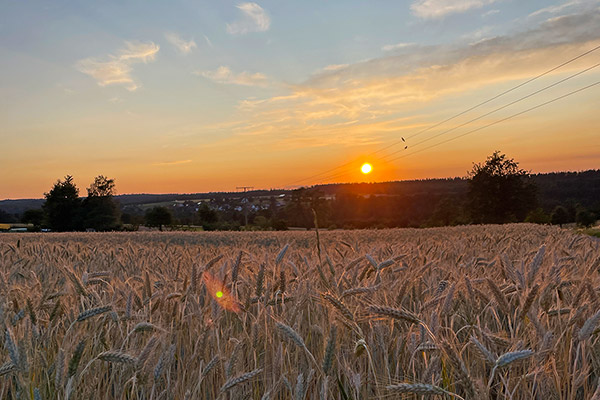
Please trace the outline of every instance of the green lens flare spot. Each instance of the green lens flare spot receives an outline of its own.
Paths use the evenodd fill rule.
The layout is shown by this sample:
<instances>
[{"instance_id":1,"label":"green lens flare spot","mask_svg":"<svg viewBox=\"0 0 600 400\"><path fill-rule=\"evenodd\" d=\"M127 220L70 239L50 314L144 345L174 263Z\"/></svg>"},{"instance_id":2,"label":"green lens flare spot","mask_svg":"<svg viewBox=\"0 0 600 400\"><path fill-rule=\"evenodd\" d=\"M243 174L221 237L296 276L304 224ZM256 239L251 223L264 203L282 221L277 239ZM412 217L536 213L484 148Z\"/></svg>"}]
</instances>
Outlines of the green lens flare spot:
<instances>
[{"instance_id":1,"label":"green lens flare spot","mask_svg":"<svg viewBox=\"0 0 600 400\"><path fill-rule=\"evenodd\" d=\"M223 297L223 293L222 291L218 291L217 293L216 291L216 297L219 298Z\"/></svg>"}]
</instances>

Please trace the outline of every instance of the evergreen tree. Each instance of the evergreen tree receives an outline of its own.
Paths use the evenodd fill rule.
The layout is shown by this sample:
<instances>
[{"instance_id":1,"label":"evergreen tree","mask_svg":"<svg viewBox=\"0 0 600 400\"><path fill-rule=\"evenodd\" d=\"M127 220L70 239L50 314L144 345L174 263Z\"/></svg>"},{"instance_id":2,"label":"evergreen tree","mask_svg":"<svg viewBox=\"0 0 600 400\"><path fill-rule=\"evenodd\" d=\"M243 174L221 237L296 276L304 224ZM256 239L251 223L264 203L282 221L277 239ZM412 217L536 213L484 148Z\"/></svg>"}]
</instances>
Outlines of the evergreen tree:
<instances>
[{"instance_id":1,"label":"evergreen tree","mask_svg":"<svg viewBox=\"0 0 600 400\"><path fill-rule=\"evenodd\" d=\"M73 181L73 176L67 175L63 181L58 180L50 191L44 194L46 200L43 207L46 222L50 229L61 232L66 231L81 230L81 221L80 217L81 203L79 196L79 190Z\"/></svg>"}]
</instances>

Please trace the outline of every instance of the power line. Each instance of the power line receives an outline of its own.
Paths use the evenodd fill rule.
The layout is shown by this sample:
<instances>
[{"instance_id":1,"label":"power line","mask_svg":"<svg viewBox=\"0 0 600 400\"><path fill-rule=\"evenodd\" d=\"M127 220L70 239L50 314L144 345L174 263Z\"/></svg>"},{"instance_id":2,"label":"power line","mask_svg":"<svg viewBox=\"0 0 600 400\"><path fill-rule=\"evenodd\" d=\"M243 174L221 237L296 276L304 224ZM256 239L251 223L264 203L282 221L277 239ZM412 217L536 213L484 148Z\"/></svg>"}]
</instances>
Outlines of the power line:
<instances>
[{"instance_id":1,"label":"power line","mask_svg":"<svg viewBox=\"0 0 600 400\"><path fill-rule=\"evenodd\" d=\"M407 137L410 139L452 120L467 113L484 105L505 95L536 80L557 70L593 52L600 49L600 45L597 46L566 61L509 89L498 94L463 111L444 120L419 131ZM328 173L353 164L353 162L349 162L303 179L298 180L284 186L291 186L324 175ZM404 140L398 140L390 144L367 155L367 157L377 154L394 146L404 142Z\"/></svg>"},{"instance_id":2,"label":"power line","mask_svg":"<svg viewBox=\"0 0 600 400\"><path fill-rule=\"evenodd\" d=\"M390 162L396 161L403 158L416 154L463 137L511 119L537 109L588 89L600 84L600 81L575 90L555 98L539 104L517 113L477 128L471 130L459 135L431 145L413 152L388 160Z\"/></svg>"},{"instance_id":3,"label":"power line","mask_svg":"<svg viewBox=\"0 0 600 400\"><path fill-rule=\"evenodd\" d=\"M425 139L420 141L413 145L411 145L411 148L422 144L428 142L441 136L456 130L504 109L549 89L567 81L584 73L600 66L600 63L594 65L560 80L552 84L531 93L497 108L470 120ZM406 149L401 149L387 155L382 158L384 160L395 154L397 154L404 151Z\"/></svg>"},{"instance_id":4,"label":"power line","mask_svg":"<svg viewBox=\"0 0 600 400\"><path fill-rule=\"evenodd\" d=\"M443 131L429 138L422 140L411 146L414 147L429 141L458 129L490 115L529 98L533 96L549 89L600 66L600 62L590 67L586 68L560 80L515 100L488 112L456 126ZM348 171L343 171L334 174L330 174L322 179L334 179L348 174ZM407 149L400 149L381 158L385 160L393 155L406 150ZM386 161L392 161L398 158Z\"/></svg>"},{"instance_id":5,"label":"power line","mask_svg":"<svg viewBox=\"0 0 600 400\"><path fill-rule=\"evenodd\" d=\"M534 110L555 102L598 85L600 84L600 80L594 83L570 92L522 111L501 119L480 127L471 130L460 135L432 145L427 147L405 155L400 156L388 161L395 161L399 159L404 158L429 149L449 142L463 137L470 134L508 120Z\"/></svg>"}]
</instances>

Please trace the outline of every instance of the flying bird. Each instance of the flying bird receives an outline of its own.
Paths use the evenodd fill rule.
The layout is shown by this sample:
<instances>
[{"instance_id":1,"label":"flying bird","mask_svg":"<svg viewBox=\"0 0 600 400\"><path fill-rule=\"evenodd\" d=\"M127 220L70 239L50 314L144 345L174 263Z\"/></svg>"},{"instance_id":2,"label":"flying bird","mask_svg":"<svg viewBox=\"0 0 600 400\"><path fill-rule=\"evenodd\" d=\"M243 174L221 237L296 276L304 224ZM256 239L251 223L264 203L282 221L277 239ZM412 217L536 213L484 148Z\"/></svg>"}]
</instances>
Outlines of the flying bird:
<instances>
[{"instance_id":1,"label":"flying bird","mask_svg":"<svg viewBox=\"0 0 600 400\"><path fill-rule=\"evenodd\" d=\"M401 137L402 141L405 142L405 141L404 137Z\"/></svg>"},{"instance_id":2,"label":"flying bird","mask_svg":"<svg viewBox=\"0 0 600 400\"><path fill-rule=\"evenodd\" d=\"M407 146L406 145L404 149L407 149L409 147Z\"/></svg>"}]
</instances>

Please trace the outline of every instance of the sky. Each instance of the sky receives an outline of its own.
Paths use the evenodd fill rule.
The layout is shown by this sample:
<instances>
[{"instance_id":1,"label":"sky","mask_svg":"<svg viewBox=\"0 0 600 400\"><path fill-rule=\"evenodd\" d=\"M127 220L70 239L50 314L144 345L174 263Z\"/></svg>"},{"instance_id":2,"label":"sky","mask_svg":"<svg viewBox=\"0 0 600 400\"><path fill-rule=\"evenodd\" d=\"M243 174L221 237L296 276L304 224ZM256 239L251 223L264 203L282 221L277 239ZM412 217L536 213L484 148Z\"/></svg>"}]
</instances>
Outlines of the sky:
<instances>
[{"instance_id":1,"label":"sky","mask_svg":"<svg viewBox=\"0 0 600 400\"><path fill-rule=\"evenodd\" d=\"M285 188L329 182L382 181L464 176L475 162L482 162L497 149L531 172L570 171L600 168L600 65L600 48L495 99L500 94L600 45L600 0L491 0L321 1L261 0L254 2L182 0L160 1L125 0L73 1L0 0L0 198L41 198L58 179L71 174L82 193L98 174L115 179L118 193L182 193L236 190L237 186ZM360 166L366 161L374 165L371 175L361 175Z\"/></svg>"}]
</instances>

